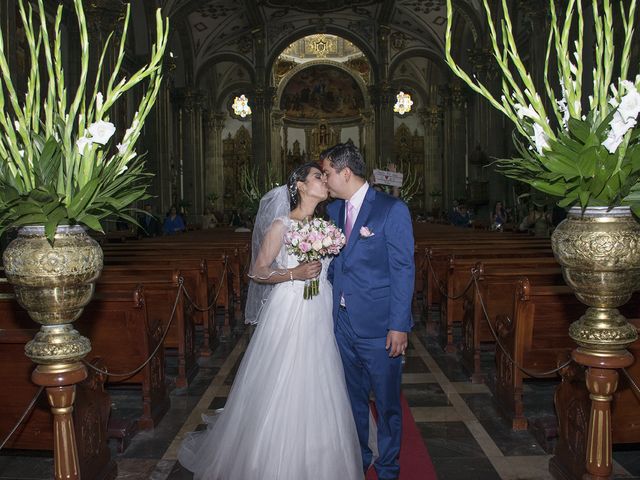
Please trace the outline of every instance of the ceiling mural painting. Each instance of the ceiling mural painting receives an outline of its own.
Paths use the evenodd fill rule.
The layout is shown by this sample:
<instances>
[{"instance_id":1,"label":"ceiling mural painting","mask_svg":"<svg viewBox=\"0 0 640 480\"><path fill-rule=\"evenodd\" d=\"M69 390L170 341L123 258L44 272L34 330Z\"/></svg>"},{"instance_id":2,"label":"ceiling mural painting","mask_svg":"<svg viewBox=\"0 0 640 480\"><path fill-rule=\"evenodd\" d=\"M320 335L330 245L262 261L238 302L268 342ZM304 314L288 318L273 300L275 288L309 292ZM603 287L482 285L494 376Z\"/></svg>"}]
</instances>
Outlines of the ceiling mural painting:
<instances>
[{"instance_id":1,"label":"ceiling mural painting","mask_svg":"<svg viewBox=\"0 0 640 480\"><path fill-rule=\"evenodd\" d=\"M289 80L284 88L280 102L280 108L288 118L317 118L332 119L358 116L364 105L364 99L362 91L355 79L345 71L332 65L318 64L302 69Z\"/></svg>"}]
</instances>

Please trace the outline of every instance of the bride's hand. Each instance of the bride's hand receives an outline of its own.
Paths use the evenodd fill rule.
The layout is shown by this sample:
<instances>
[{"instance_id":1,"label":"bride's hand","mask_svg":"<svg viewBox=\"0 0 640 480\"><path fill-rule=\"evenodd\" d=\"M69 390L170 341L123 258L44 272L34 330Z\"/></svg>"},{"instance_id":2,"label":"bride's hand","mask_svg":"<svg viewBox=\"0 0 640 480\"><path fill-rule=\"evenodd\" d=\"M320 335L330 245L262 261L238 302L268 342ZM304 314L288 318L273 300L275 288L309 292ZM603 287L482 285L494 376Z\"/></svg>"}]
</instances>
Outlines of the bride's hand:
<instances>
[{"instance_id":1,"label":"bride's hand","mask_svg":"<svg viewBox=\"0 0 640 480\"><path fill-rule=\"evenodd\" d=\"M317 278L320 273L322 266L319 261L308 262L302 263L292 269L293 278L297 280L305 280Z\"/></svg>"}]
</instances>

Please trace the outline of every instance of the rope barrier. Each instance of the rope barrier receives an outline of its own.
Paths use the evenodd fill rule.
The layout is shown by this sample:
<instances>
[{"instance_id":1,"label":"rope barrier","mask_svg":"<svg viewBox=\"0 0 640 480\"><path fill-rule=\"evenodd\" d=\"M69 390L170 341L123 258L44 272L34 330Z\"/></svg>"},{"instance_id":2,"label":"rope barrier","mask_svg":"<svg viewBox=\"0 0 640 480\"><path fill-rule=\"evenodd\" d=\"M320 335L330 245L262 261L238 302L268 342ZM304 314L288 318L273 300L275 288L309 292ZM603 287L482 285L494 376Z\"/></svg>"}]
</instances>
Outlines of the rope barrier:
<instances>
[{"instance_id":1,"label":"rope barrier","mask_svg":"<svg viewBox=\"0 0 640 480\"><path fill-rule=\"evenodd\" d=\"M483 313L484 318L488 325L492 335L495 339L496 343L511 363L522 372L531 377L536 378L544 378L550 375L554 374L567 367L573 360L570 359L560 366L552 370L545 372L537 372L535 373L521 366L515 361L499 339L494 327L489 318L481 292L478 285L475 271L472 276ZM513 321L507 316L508 321L511 322Z\"/></svg>"},{"instance_id":2,"label":"rope barrier","mask_svg":"<svg viewBox=\"0 0 640 480\"><path fill-rule=\"evenodd\" d=\"M16 424L9 433L4 439L0 445L0 450L2 450L11 437L12 437L20 426L31 412L37 400L41 394L44 389L45 388L41 386L36 393Z\"/></svg>"},{"instance_id":3,"label":"rope barrier","mask_svg":"<svg viewBox=\"0 0 640 480\"><path fill-rule=\"evenodd\" d=\"M225 256L224 261L224 266L222 274L218 288L214 298L210 304L205 308L203 308L196 304L189 294L185 287L183 291L186 298L190 303L196 310L201 312L208 311L215 307L225 279L227 275L228 265L228 256Z\"/></svg>"},{"instance_id":4,"label":"rope barrier","mask_svg":"<svg viewBox=\"0 0 640 480\"><path fill-rule=\"evenodd\" d=\"M97 372L112 377L119 377L123 378L130 377L134 375L148 364L162 346L172 324L180 297L181 294L184 290L184 280L181 276L178 281L178 289L172 310L170 318L160 340L148 358L138 367L126 373L111 373L107 370L100 369L83 359L83 363L88 367Z\"/></svg>"},{"instance_id":5,"label":"rope barrier","mask_svg":"<svg viewBox=\"0 0 640 480\"><path fill-rule=\"evenodd\" d=\"M472 270L469 281L466 286L459 295L454 295L452 296L448 295L446 291L442 288L442 284L437 277L432 264L431 259L427 254L427 259L431 273L435 282L437 285L441 295L448 299L452 300L456 300L462 298L466 293L471 286L473 282L474 278L473 270Z\"/></svg>"},{"instance_id":6,"label":"rope barrier","mask_svg":"<svg viewBox=\"0 0 640 480\"><path fill-rule=\"evenodd\" d=\"M625 368L622 368L623 373L629 382L636 395L636 396L640 397L640 388Z\"/></svg>"}]
</instances>

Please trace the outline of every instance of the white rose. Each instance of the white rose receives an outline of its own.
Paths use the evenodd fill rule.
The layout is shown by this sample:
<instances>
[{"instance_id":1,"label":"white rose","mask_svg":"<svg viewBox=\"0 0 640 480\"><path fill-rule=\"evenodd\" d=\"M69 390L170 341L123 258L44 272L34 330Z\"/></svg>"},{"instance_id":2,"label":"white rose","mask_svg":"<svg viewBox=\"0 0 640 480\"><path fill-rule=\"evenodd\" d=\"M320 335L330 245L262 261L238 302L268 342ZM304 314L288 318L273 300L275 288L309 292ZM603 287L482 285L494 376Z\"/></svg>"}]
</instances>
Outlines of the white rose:
<instances>
[{"instance_id":1,"label":"white rose","mask_svg":"<svg viewBox=\"0 0 640 480\"><path fill-rule=\"evenodd\" d=\"M312 249L316 251L320 251L323 247L323 245L322 241L318 240L316 240L312 245Z\"/></svg>"},{"instance_id":2,"label":"white rose","mask_svg":"<svg viewBox=\"0 0 640 480\"><path fill-rule=\"evenodd\" d=\"M87 128L92 137L92 142L98 143L102 145L106 144L116 131L115 127L112 123L103 121L99 121L92 124Z\"/></svg>"},{"instance_id":3,"label":"white rose","mask_svg":"<svg viewBox=\"0 0 640 480\"><path fill-rule=\"evenodd\" d=\"M325 237L322 242L322 244L324 247L328 247L332 245L333 243L333 239L332 241L331 237Z\"/></svg>"}]
</instances>

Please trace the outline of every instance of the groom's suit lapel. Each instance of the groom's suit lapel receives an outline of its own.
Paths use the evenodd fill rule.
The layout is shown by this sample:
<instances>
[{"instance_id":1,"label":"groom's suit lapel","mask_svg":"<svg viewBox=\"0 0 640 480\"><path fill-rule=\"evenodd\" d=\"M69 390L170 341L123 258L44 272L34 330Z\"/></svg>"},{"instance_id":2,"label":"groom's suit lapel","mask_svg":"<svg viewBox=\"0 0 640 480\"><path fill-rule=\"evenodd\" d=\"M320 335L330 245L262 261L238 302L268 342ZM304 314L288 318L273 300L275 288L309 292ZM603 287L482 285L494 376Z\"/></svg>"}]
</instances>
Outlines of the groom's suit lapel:
<instances>
[{"instance_id":1,"label":"groom's suit lapel","mask_svg":"<svg viewBox=\"0 0 640 480\"><path fill-rule=\"evenodd\" d=\"M347 245L346 254L349 255L353 250L360 237L360 228L365 225L372 210L376 194L376 190L371 187L369 187L366 193L365 198L361 207L354 225ZM344 222L344 205L343 203L342 212L343 224Z\"/></svg>"}]
</instances>

